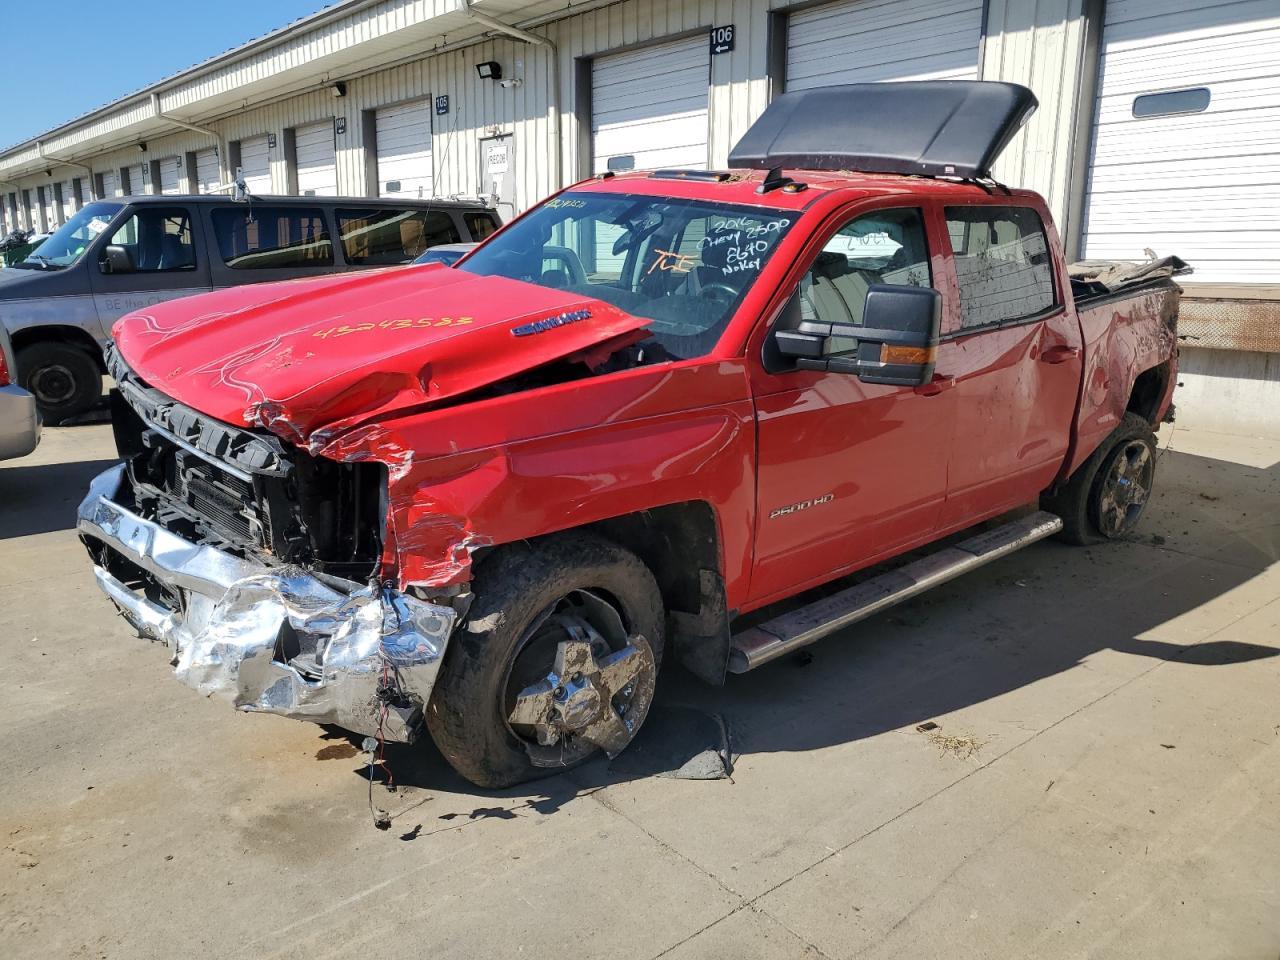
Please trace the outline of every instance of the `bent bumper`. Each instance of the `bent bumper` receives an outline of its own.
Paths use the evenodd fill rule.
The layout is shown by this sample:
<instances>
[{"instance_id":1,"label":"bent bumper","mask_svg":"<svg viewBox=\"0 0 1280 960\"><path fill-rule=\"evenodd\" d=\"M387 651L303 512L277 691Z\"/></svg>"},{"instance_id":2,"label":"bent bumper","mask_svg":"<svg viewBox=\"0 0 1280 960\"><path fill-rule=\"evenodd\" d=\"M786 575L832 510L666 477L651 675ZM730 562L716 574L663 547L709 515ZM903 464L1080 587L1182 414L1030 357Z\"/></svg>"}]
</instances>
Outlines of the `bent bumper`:
<instances>
[{"instance_id":1,"label":"bent bumper","mask_svg":"<svg viewBox=\"0 0 1280 960\"><path fill-rule=\"evenodd\" d=\"M40 439L41 423L33 395L16 385L11 384L0 387L0 460L22 457L34 451Z\"/></svg>"},{"instance_id":2,"label":"bent bumper","mask_svg":"<svg viewBox=\"0 0 1280 960\"><path fill-rule=\"evenodd\" d=\"M381 731L386 740L408 742L415 737L458 614L452 608L425 602L389 588L353 585L342 590L296 567L269 568L207 545L193 543L115 503L125 472L121 464L96 477L78 511L78 532L94 558L97 583L141 635L169 645L176 677L203 694L217 694L244 711L264 712L335 725L365 735Z\"/></svg>"}]
</instances>

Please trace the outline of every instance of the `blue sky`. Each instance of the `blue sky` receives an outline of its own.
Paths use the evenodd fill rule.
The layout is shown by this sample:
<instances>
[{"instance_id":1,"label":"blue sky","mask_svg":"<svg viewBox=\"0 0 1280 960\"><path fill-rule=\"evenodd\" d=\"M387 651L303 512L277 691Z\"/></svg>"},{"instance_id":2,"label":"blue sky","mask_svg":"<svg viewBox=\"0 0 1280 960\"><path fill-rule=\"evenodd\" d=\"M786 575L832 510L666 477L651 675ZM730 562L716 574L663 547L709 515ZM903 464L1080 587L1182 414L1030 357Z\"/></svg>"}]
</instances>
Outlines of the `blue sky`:
<instances>
[{"instance_id":1,"label":"blue sky","mask_svg":"<svg viewBox=\"0 0 1280 960\"><path fill-rule=\"evenodd\" d=\"M0 68L3 72L5 94L0 102L0 148L23 141L102 105L326 6L326 0L220 0L213 4L190 4L168 0L130 0L125 5L94 0L55 0L51 3L0 0Z\"/></svg>"}]
</instances>

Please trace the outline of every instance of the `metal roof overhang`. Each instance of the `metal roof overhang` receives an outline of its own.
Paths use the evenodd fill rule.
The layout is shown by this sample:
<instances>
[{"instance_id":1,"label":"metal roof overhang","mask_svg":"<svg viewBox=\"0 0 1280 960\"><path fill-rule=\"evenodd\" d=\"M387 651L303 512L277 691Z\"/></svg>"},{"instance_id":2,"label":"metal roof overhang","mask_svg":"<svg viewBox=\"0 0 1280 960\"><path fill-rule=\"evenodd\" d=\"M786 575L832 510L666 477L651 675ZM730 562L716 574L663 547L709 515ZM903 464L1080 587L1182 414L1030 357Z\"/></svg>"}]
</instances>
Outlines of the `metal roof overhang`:
<instances>
[{"instance_id":1,"label":"metal roof overhang","mask_svg":"<svg viewBox=\"0 0 1280 960\"><path fill-rule=\"evenodd\" d=\"M0 153L0 181L10 181L137 142L182 131L182 123L198 125L407 60L485 40L495 31L469 15L468 8L525 28L598 6L601 2L566 3L562 0L364 0L343 0L319 12L156 83Z\"/></svg>"}]
</instances>

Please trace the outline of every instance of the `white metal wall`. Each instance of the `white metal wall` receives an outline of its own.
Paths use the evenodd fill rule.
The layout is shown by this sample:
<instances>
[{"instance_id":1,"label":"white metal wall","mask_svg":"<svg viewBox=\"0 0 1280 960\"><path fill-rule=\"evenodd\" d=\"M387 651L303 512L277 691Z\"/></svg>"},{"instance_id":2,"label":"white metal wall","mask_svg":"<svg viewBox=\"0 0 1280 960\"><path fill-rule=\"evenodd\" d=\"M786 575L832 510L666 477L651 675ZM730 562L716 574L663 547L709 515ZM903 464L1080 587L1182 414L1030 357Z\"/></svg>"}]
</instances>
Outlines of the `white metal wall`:
<instances>
[{"instance_id":1,"label":"white metal wall","mask_svg":"<svg viewBox=\"0 0 1280 960\"><path fill-rule=\"evenodd\" d=\"M433 196L432 101L427 98L376 110L375 118L377 194L384 197L424 198Z\"/></svg>"},{"instance_id":2,"label":"white metal wall","mask_svg":"<svg viewBox=\"0 0 1280 960\"><path fill-rule=\"evenodd\" d=\"M981 0L843 0L797 11L789 17L786 80L788 91L842 83L937 79L977 79L983 8Z\"/></svg>"},{"instance_id":3,"label":"white metal wall","mask_svg":"<svg viewBox=\"0 0 1280 960\"><path fill-rule=\"evenodd\" d=\"M320 123L296 128L297 185L299 194L305 196L331 196L339 194L336 165L335 126L331 119Z\"/></svg>"},{"instance_id":4,"label":"white metal wall","mask_svg":"<svg viewBox=\"0 0 1280 960\"><path fill-rule=\"evenodd\" d=\"M1175 253L1193 264L1197 283L1280 283L1280 6L1273 0L1236 0L1209 5L1195 0L1113 0L1108 4L1087 209L1085 251L1088 257L1142 259L1147 248L1161 255ZM1208 105L1203 111L1141 117L1134 116L1134 98L1157 92L1208 89Z\"/></svg>"}]
</instances>

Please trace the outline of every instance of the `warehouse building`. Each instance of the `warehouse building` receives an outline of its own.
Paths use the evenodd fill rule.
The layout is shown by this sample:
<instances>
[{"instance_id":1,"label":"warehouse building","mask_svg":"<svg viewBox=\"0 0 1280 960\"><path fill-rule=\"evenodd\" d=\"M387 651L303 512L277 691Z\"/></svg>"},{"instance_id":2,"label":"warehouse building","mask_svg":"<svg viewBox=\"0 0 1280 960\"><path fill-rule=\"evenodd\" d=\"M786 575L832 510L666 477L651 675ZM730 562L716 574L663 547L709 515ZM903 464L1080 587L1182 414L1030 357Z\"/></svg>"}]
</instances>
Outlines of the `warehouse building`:
<instances>
[{"instance_id":1,"label":"warehouse building","mask_svg":"<svg viewBox=\"0 0 1280 960\"><path fill-rule=\"evenodd\" d=\"M489 196L508 219L575 179L610 169L724 166L732 145L778 92L843 82L972 77L1013 81L1034 89L1041 107L998 163L1001 180L1045 194L1072 256L1141 259L1145 252L1176 253L1194 265L1181 329L1188 335L1180 407L1200 425L1280 435L1280 54L1280 12L1274 0L770 0L534 0L346 0L0 153L0 227L54 228L90 199L145 193L211 192L239 173L254 194L389 196Z\"/></svg>"}]
</instances>

